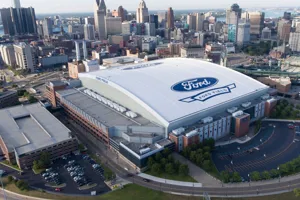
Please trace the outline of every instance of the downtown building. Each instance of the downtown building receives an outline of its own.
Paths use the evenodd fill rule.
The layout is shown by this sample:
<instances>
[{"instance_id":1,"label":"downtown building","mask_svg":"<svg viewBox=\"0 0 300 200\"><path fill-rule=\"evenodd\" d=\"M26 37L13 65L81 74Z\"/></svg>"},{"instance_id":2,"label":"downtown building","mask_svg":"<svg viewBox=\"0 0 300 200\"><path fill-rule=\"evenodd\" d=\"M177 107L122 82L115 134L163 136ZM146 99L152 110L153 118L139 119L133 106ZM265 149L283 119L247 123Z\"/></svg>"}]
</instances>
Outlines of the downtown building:
<instances>
[{"instance_id":1,"label":"downtown building","mask_svg":"<svg viewBox=\"0 0 300 200\"><path fill-rule=\"evenodd\" d=\"M36 66L36 62L35 58L33 54L33 50L31 46L30 45L23 42L22 42L18 44L14 44L14 49L16 61L17 69L20 70L29 70L32 72L33 72Z\"/></svg>"},{"instance_id":2,"label":"downtown building","mask_svg":"<svg viewBox=\"0 0 300 200\"><path fill-rule=\"evenodd\" d=\"M238 137L243 137L248 133L250 124L254 123L265 116L269 116L270 112L277 101L268 95L269 87L247 76L215 64L199 60L183 58L170 58L168 59L151 61L143 63L126 64L110 69L77 74L83 86L77 89L57 90L49 88L52 97L58 106L62 107L67 115L84 130L82 135L97 144L103 143L110 148L118 152L119 156L138 169L143 169L147 164L147 159L151 156L165 148L180 151L185 147L202 142L206 139L212 138L216 140L233 133ZM173 71L166 77L164 72Z\"/></svg>"},{"instance_id":3,"label":"downtown building","mask_svg":"<svg viewBox=\"0 0 300 200\"><path fill-rule=\"evenodd\" d=\"M103 40L106 39L106 25L105 21L106 13L106 6L104 0L96 0L94 8L94 13L95 25L95 29L98 34L98 38L99 40Z\"/></svg>"},{"instance_id":4,"label":"downtown building","mask_svg":"<svg viewBox=\"0 0 300 200\"><path fill-rule=\"evenodd\" d=\"M241 14L242 10L237 4L233 4L230 9L226 10L226 23L228 26L226 32L228 35L228 41L233 42L235 43L237 40L238 23L240 18L241 18Z\"/></svg>"},{"instance_id":5,"label":"downtown building","mask_svg":"<svg viewBox=\"0 0 300 200\"><path fill-rule=\"evenodd\" d=\"M142 23L149 22L149 14L148 9L144 0L142 0L139 5L138 10L137 8L136 19L138 23Z\"/></svg>"},{"instance_id":6,"label":"downtown building","mask_svg":"<svg viewBox=\"0 0 300 200\"><path fill-rule=\"evenodd\" d=\"M289 46L291 50L291 51L296 52L300 52L300 32L292 32L294 33L290 33L289 42Z\"/></svg>"},{"instance_id":7,"label":"downtown building","mask_svg":"<svg viewBox=\"0 0 300 200\"><path fill-rule=\"evenodd\" d=\"M264 27L265 12L246 12L242 14L242 19L244 19L250 23L250 34L259 37L261 34Z\"/></svg>"},{"instance_id":8,"label":"downtown building","mask_svg":"<svg viewBox=\"0 0 300 200\"><path fill-rule=\"evenodd\" d=\"M0 12L4 30L4 34L10 35L11 36L29 34L37 34L37 32L36 17L34 8L31 7L27 8L21 8L19 4L20 3L15 3L16 7L14 8L4 8L0 9Z\"/></svg>"},{"instance_id":9,"label":"downtown building","mask_svg":"<svg viewBox=\"0 0 300 200\"><path fill-rule=\"evenodd\" d=\"M95 30L93 25L89 24L85 24L84 27L84 39L87 40L95 40Z\"/></svg>"}]
</instances>

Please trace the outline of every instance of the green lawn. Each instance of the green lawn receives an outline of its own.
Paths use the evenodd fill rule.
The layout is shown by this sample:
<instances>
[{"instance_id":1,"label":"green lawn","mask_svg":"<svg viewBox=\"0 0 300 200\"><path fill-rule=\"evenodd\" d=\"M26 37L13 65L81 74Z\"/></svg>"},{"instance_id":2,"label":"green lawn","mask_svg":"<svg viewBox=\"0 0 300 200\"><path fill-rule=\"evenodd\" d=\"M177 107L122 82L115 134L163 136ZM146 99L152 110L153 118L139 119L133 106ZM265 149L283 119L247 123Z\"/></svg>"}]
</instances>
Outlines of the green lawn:
<instances>
[{"instance_id":1,"label":"green lawn","mask_svg":"<svg viewBox=\"0 0 300 200\"><path fill-rule=\"evenodd\" d=\"M144 173L161 178L166 179L178 181L189 182L196 182L194 183L198 182L190 176L183 176L178 174L174 174L170 175L172 174L163 173L159 174L153 173L149 170Z\"/></svg>"},{"instance_id":2,"label":"green lawn","mask_svg":"<svg viewBox=\"0 0 300 200\"><path fill-rule=\"evenodd\" d=\"M18 171L21 171L19 167L17 167L19 166L15 164L15 165L10 164L7 160L5 160L1 162L0 163L4 165L12 168Z\"/></svg>"},{"instance_id":3,"label":"green lawn","mask_svg":"<svg viewBox=\"0 0 300 200\"><path fill-rule=\"evenodd\" d=\"M36 170L32 169L34 173L34 174L38 175L36 174L40 174L45 171L44 167L43 169L40 169Z\"/></svg>"}]
</instances>

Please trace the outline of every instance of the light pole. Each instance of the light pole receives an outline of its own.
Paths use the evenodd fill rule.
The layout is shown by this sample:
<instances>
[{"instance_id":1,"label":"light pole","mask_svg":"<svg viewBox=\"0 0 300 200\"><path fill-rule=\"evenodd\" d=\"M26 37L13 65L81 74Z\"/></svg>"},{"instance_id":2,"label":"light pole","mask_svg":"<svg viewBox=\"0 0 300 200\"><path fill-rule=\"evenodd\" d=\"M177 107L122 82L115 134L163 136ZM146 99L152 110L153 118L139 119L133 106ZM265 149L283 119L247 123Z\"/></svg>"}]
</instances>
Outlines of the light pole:
<instances>
[{"instance_id":1,"label":"light pole","mask_svg":"<svg viewBox=\"0 0 300 200\"><path fill-rule=\"evenodd\" d=\"M4 172L3 170L0 170L0 179L3 192L4 199L6 200L7 199L6 196L3 184L2 180L2 176Z\"/></svg>"},{"instance_id":2,"label":"light pole","mask_svg":"<svg viewBox=\"0 0 300 200\"><path fill-rule=\"evenodd\" d=\"M280 167L277 168L277 169L279 173L279 181L280 183L281 176L280 171Z\"/></svg>"},{"instance_id":3,"label":"light pole","mask_svg":"<svg viewBox=\"0 0 300 200\"><path fill-rule=\"evenodd\" d=\"M248 175L249 187L251 183L251 181L250 174L248 174Z\"/></svg>"}]
</instances>

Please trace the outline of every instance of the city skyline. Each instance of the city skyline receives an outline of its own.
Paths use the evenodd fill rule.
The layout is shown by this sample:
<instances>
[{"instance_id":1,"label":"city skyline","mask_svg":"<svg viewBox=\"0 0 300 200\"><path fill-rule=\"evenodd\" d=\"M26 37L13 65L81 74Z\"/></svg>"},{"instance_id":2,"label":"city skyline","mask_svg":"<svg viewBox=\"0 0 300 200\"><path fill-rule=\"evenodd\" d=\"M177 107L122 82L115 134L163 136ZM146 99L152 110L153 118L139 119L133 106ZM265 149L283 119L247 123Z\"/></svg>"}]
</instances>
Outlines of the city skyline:
<instances>
[{"instance_id":1,"label":"city skyline","mask_svg":"<svg viewBox=\"0 0 300 200\"><path fill-rule=\"evenodd\" d=\"M242 8L273 7L281 7L285 6L289 4L295 7L300 7L300 2L296 0L291 0L276 2L269 0L262 1L256 0L250 2L245 0L238 0L240 1L232 0L227 0L214 4L211 2L203 2L199 3L193 0L185 0L184 3L181 1L173 1L172 3L166 2L162 2L158 0L147 0L146 3L149 10L166 10L171 6L174 10L197 9L225 9L234 3L238 3ZM70 1L72 0L63 0L65 1L54 0L50 1L53 2L45 7L45 1L41 0L21 0L21 7L33 7L36 9L36 13L40 14L47 13L56 13L89 12L93 11L94 0L87 0L83 2L78 0ZM135 12L139 4L140 0L138 0L127 2L122 2L111 0L106 0L107 8L112 10L116 9L121 5L126 9L131 12ZM9 0L5 0L0 3L0 8L5 7L11 7L13 2ZM71 10L69 9L71 4L73 5Z\"/></svg>"}]
</instances>

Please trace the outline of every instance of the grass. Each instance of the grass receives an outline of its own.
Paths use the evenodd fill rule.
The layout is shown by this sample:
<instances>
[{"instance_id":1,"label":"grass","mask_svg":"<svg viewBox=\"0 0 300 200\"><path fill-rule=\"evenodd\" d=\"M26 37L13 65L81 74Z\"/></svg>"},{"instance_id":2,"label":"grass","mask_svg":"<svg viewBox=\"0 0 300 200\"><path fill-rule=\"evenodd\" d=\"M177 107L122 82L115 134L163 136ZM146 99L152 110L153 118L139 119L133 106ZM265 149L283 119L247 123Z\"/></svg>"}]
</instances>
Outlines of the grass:
<instances>
[{"instance_id":1,"label":"grass","mask_svg":"<svg viewBox=\"0 0 300 200\"><path fill-rule=\"evenodd\" d=\"M16 165L14 165L10 163L8 162L10 161L5 160L1 162L0 163L6 166L14 169L20 172L22 172L22 169L21 171L19 167L17 166L19 165L14 164Z\"/></svg>"},{"instance_id":2,"label":"grass","mask_svg":"<svg viewBox=\"0 0 300 200\"><path fill-rule=\"evenodd\" d=\"M173 180L178 181L188 182L192 182L196 183L197 181L190 176L189 175L185 176L183 176L178 174L174 174L170 175L172 174L163 173L159 174L153 173L149 170L144 173L157 177L165 179Z\"/></svg>"},{"instance_id":3,"label":"grass","mask_svg":"<svg viewBox=\"0 0 300 200\"><path fill-rule=\"evenodd\" d=\"M36 175L40 174L46 170L43 168L42 169L38 169L36 170L32 169L35 175L36 173Z\"/></svg>"},{"instance_id":4,"label":"grass","mask_svg":"<svg viewBox=\"0 0 300 200\"><path fill-rule=\"evenodd\" d=\"M153 200L202 200L202 197L196 197L180 196L168 194L162 192L149 189L133 184L125 185L123 189L117 190L113 192L108 193L101 196L93 197L82 197L66 196L50 194L40 191L31 190L29 191L21 191L13 184L7 184L7 178L4 178L3 181L6 189L17 193L33 197L61 200L130 200L134 199ZM284 199L289 200L300 200L292 193L287 193L283 194L263 197L251 198L234 198L236 199L228 198L212 198L212 200L280 200Z\"/></svg>"}]
</instances>

